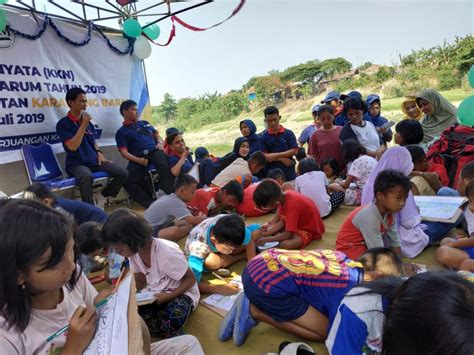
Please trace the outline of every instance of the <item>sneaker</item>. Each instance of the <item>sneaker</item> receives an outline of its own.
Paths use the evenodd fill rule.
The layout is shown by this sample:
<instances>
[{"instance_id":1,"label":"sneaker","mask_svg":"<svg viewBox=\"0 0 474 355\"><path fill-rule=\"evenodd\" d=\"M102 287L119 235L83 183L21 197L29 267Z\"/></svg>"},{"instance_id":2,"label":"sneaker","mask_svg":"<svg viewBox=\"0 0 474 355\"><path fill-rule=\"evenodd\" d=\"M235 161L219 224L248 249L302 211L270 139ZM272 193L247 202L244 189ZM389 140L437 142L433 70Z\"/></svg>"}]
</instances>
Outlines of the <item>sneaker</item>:
<instances>
[{"instance_id":1,"label":"sneaker","mask_svg":"<svg viewBox=\"0 0 474 355\"><path fill-rule=\"evenodd\" d=\"M103 210L105 209L105 206L107 202L107 198L100 193L96 193L94 197L95 197L95 201L96 207L97 207Z\"/></svg>"},{"instance_id":2,"label":"sneaker","mask_svg":"<svg viewBox=\"0 0 474 355\"><path fill-rule=\"evenodd\" d=\"M219 340L224 342L229 340L232 336L234 329L234 325L237 313L237 304L238 298L237 298L232 307L226 315L220 326L218 337Z\"/></svg>"},{"instance_id":3,"label":"sneaker","mask_svg":"<svg viewBox=\"0 0 474 355\"><path fill-rule=\"evenodd\" d=\"M237 346L241 346L245 341L248 334L250 330L259 323L251 316L250 311L250 302L243 291L236 301L237 306L236 319L234 325L233 336L234 344Z\"/></svg>"}]
</instances>

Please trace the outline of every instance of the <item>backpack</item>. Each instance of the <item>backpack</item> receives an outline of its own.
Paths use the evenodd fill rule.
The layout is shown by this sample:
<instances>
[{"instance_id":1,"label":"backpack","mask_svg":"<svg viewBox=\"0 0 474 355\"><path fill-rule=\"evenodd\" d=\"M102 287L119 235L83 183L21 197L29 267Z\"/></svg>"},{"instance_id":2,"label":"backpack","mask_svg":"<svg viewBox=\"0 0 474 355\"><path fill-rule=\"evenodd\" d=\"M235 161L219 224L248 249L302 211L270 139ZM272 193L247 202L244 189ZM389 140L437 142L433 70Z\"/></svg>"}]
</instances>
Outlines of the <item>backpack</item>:
<instances>
[{"instance_id":1,"label":"backpack","mask_svg":"<svg viewBox=\"0 0 474 355\"><path fill-rule=\"evenodd\" d=\"M427 156L427 160L431 163L440 164L444 165L448 174L449 182L449 186L455 188L457 187L458 182L462 168L469 162L474 160L474 128L462 125L456 124L442 131L440 139L433 144L428 151Z\"/></svg>"}]
</instances>

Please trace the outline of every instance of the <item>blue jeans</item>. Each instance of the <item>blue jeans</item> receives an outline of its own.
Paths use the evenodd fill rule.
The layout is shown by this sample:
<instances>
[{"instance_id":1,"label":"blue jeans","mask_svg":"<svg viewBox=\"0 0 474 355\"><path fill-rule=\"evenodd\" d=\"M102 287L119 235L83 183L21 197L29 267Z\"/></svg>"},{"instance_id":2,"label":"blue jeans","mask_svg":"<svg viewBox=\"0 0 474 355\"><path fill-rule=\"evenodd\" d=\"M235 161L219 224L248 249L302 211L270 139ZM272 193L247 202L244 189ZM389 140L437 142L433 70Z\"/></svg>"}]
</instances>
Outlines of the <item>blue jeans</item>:
<instances>
[{"instance_id":1,"label":"blue jeans","mask_svg":"<svg viewBox=\"0 0 474 355\"><path fill-rule=\"evenodd\" d=\"M429 245L433 245L437 243L452 229L456 227L464 221L464 215L462 214L455 223L430 222L422 222L428 228L423 231L429 236ZM437 196L459 196L459 192L457 190L447 187L443 187L437 191Z\"/></svg>"}]
</instances>

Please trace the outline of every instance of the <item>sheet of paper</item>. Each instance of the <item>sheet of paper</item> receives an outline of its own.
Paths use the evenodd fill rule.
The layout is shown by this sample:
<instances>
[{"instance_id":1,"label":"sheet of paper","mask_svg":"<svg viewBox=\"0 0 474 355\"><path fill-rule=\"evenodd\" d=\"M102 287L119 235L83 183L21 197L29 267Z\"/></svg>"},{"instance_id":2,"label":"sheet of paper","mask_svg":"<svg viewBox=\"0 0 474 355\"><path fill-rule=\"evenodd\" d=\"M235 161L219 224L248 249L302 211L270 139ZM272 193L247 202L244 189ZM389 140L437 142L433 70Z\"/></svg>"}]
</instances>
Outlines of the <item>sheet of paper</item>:
<instances>
[{"instance_id":1,"label":"sheet of paper","mask_svg":"<svg viewBox=\"0 0 474 355\"><path fill-rule=\"evenodd\" d=\"M130 275L122 281L117 291L110 297L108 302L97 310L98 316L98 321L96 333L92 341L83 354L90 355L115 354L124 353L124 349L128 349L128 305L130 289L132 277Z\"/></svg>"},{"instance_id":2,"label":"sheet of paper","mask_svg":"<svg viewBox=\"0 0 474 355\"><path fill-rule=\"evenodd\" d=\"M466 200L465 198L461 197L449 197L427 196L415 196L415 202L420 210L420 214L422 218L449 219L453 217L456 213L458 209Z\"/></svg>"},{"instance_id":3,"label":"sheet of paper","mask_svg":"<svg viewBox=\"0 0 474 355\"><path fill-rule=\"evenodd\" d=\"M199 183L199 163L196 162L193 166L188 172L188 175L190 175L196 179Z\"/></svg>"},{"instance_id":4,"label":"sheet of paper","mask_svg":"<svg viewBox=\"0 0 474 355\"><path fill-rule=\"evenodd\" d=\"M235 274L230 282L235 283L239 286L240 291L236 294L228 296L217 294L213 294L201 301L206 304L228 312L232 307L235 302L236 298L243 292L243 286L241 276Z\"/></svg>"}]
</instances>

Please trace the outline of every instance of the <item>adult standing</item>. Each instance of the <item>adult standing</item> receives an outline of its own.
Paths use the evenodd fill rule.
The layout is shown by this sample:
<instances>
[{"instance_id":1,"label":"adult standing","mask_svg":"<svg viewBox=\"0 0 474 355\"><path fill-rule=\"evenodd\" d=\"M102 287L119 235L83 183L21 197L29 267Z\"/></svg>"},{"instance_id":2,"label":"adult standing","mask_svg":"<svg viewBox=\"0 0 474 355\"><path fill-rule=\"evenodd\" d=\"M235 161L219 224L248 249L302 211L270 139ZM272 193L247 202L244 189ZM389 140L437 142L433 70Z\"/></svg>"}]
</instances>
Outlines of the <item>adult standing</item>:
<instances>
[{"instance_id":1,"label":"adult standing","mask_svg":"<svg viewBox=\"0 0 474 355\"><path fill-rule=\"evenodd\" d=\"M416 99L416 103L425 115L421 122L423 128L424 136L422 143L429 143L436 137L441 135L442 131L456 123L457 108L453 105L438 92L433 89L426 89L419 94Z\"/></svg>"},{"instance_id":2,"label":"adult standing","mask_svg":"<svg viewBox=\"0 0 474 355\"><path fill-rule=\"evenodd\" d=\"M295 161L293 158L298 152L298 146L295 135L292 131L283 127L280 123L281 116L280 116L278 108L274 106L269 106L264 111L264 117L267 128L263 133L260 139L260 150L264 153L268 163L266 168L266 172L272 169L279 168L284 172L287 181L291 181L296 178Z\"/></svg>"},{"instance_id":3,"label":"adult standing","mask_svg":"<svg viewBox=\"0 0 474 355\"><path fill-rule=\"evenodd\" d=\"M70 175L76 178L77 184L79 188L82 200L87 203L94 204L93 195L93 180L92 173L100 171L105 172L111 175L112 179L105 189L95 197L97 205L102 207L105 203L107 197L114 197L117 195L127 178L128 174L127 170L106 159L103 153L100 149L95 139L95 130L94 126L91 122L91 116L85 111L87 107L87 99L85 91L80 88L76 87L70 89L66 94L66 101L70 109L66 116L59 120L56 126L56 130L60 137L64 149L66 153L66 172Z\"/></svg>"},{"instance_id":4,"label":"adult standing","mask_svg":"<svg viewBox=\"0 0 474 355\"><path fill-rule=\"evenodd\" d=\"M159 187L167 194L174 192L173 185L174 178L172 175L169 167L167 154L163 150L163 141L158 132L150 123L144 120L138 120L138 116L137 103L132 100L125 100L120 107L120 112L124 119L122 127L118 129L115 136L117 147L123 158L129 161L127 168L129 175L124 186L126 190L134 200L146 208L154 201L153 194L150 187L150 183L146 181L148 164L153 164L159 176Z\"/></svg>"}]
</instances>

